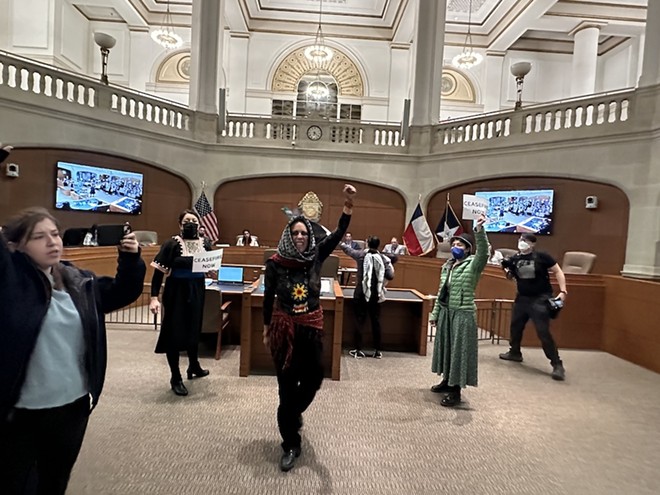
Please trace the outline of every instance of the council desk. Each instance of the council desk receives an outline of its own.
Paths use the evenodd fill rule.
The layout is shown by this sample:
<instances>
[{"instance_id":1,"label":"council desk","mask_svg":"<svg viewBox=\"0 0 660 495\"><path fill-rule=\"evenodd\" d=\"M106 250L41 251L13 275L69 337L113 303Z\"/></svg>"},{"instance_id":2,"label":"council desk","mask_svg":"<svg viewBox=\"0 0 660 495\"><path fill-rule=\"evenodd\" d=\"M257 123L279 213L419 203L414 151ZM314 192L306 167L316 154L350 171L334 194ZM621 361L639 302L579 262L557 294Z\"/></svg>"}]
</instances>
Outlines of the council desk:
<instances>
[{"instance_id":1,"label":"council desk","mask_svg":"<svg viewBox=\"0 0 660 495\"><path fill-rule=\"evenodd\" d=\"M270 352L263 344L263 287L256 282L250 291L243 292L242 303L241 328L240 376L247 376L253 373L260 373L275 374L275 370ZM340 366L344 301L342 291L337 281L334 281L329 293L321 293L320 304L323 310L324 317L322 362L326 377L330 377L334 380L340 380Z\"/></svg>"},{"instance_id":2,"label":"council desk","mask_svg":"<svg viewBox=\"0 0 660 495\"><path fill-rule=\"evenodd\" d=\"M426 355L429 312L432 308L432 299L412 289L388 288L385 301L381 305L380 317L382 340L382 351L415 352L421 355ZM343 326L343 339L344 347L350 347L354 341L354 334L357 324L354 311L355 304L353 298L354 288L343 288L345 303ZM368 317L362 329L363 347L368 348L373 347L371 325Z\"/></svg>"}]
</instances>

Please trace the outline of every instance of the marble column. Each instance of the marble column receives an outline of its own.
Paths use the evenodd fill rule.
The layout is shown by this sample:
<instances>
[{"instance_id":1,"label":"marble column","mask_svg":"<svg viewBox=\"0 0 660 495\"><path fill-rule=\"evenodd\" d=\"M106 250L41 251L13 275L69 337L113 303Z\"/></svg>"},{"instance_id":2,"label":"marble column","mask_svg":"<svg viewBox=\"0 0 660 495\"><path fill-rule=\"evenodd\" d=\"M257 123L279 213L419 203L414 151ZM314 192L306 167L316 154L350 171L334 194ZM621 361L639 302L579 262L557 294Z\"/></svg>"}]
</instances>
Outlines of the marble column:
<instances>
[{"instance_id":1,"label":"marble column","mask_svg":"<svg viewBox=\"0 0 660 495\"><path fill-rule=\"evenodd\" d=\"M390 122L398 122L402 120L404 105L404 100L408 98L409 82L409 67L410 45L406 43L392 43L390 47L389 93L389 103L387 120Z\"/></svg>"},{"instance_id":2,"label":"marble column","mask_svg":"<svg viewBox=\"0 0 660 495\"><path fill-rule=\"evenodd\" d=\"M246 113L247 109L246 92L247 86L249 46L250 37L249 33L233 32L230 35L229 47L228 74L227 111L231 113Z\"/></svg>"},{"instance_id":3,"label":"marble column","mask_svg":"<svg viewBox=\"0 0 660 495\"><path fill-rule=\"evenodd\" d=\"M440 114L440 102L444 47L445 23L447 0L419 0L418 5L417 34L416 38L413 94L412 99L412 126L428 126L438 123Z\"/></svg>"},{"instance_id":4,"label":"marble column","mask_svg":"<svg viewBox=\"0 0 660 495\"><path fill-rule=\"evenodd\" d=\"M225 4L225 0L193 0L191 54L190 93L189 105L191 109L208 114L217 114L218 110L217 102L219 85L218 74L222 67L222 14Z\"/></svg>"},{"instance_id":5,"label":"marble column","mask_svg":"<svg viewBox=\"0 0 660 495\"><path fill-rule=\"evenodd\" d=\"M598 43L600 31L600 25L589 23L582 23L572 32L574 39L574 48L572 65L571 96L577 96L595 94L598 56Z\"/></svg>"},{"instance_id":6,"label":"marble column","mask_svg":"<svg viewBox=\"0 0 660 495\"><path fill-rule=\"evenodd\" d=\"M660 55L658 51L658 46L660 46L660 2L656 1L649 1L647 7L647 14L646 27L644 39L644 48L642 72L639 82L639 86L652 86L660 83Z\"/></svg>"},{"instance_id":7,"label":"marble column","mask_svg":"<svg viewBox=\"0 0 660 495\"><path fill-rule=\"evenodd\" d=\"M501 110L501 103L502 85L504 77L503 72L505 54L501 52L487 52L485 62L484 105L484 112L493 112Z\"/></svg>"}]
</instances>

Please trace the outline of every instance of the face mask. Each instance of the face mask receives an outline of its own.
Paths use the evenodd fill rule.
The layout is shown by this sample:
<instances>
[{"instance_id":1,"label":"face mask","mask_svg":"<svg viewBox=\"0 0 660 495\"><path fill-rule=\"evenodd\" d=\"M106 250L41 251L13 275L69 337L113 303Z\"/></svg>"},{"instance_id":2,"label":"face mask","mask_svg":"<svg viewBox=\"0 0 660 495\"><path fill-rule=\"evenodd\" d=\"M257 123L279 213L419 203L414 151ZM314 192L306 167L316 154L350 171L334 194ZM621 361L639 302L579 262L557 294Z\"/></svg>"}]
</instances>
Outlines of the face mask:
<instances>
[{"instance_id":1,"label":"face mask","mask_svg":"<svg viewBox=\"0 0 660 495\"><path fill-rule=\"evenodd\" d=\"M524 251L530 248L530 245L526 242L522 240L521 239L518 243L518 248L520 251Z\"/></svg>"},{"instance_id":2,"label":"face mask","mask_svg":"<svg viewBox=\"0 0 660 495\"><path fill-rule=\"evenodd\" d=\"M458 260L462 259L465 255L465 251L463 248L459 247L452 247L451 249L451 253L454 258Z\"/></svg>"},{"instance_id":3,"label":"face mask","mask_svg":"<svg viewBox=\"0 0 660 495\"><path fill-rule=\"evenodd\" d=\"M198 234L198 225L194 223L184 223L182 229L182 237L185 239L193 239L197 238Z\"/></svg>"}]
</instances>

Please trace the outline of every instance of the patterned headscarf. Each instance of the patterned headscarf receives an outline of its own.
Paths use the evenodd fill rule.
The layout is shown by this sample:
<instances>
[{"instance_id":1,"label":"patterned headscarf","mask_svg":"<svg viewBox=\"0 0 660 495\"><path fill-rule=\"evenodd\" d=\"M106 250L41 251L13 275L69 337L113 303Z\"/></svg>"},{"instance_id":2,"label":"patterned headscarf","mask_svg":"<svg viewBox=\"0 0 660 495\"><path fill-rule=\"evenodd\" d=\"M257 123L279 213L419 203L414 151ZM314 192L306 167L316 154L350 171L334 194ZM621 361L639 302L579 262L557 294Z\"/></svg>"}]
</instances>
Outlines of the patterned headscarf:
<instances>
[{"instance_id":1,"label":"patterned headscarf","mask_svg":"<svg viewBox=\"0 0 660 495\"><path fill-rule=\"evenodd\" d=\"M306 218L302 216L298 216L291 219L283 231L278 247L278 255L283 258L303 262L309 262L313 260L315 255L316 242L311 222ZM298 222L302 223L306 226L308 233L308 246L306 252L300 253L296 247L291 234L291 227Z\"/></svg>"}]
</instances>

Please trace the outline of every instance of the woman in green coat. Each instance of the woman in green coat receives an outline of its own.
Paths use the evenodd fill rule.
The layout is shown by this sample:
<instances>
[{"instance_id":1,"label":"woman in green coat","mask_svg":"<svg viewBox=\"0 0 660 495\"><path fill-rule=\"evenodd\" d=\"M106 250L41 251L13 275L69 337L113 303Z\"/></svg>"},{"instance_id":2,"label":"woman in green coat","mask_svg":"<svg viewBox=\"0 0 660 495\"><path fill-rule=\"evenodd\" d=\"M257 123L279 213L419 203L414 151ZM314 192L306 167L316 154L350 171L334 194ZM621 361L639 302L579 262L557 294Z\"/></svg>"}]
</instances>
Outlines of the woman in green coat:
<instances>
[{"instance_id":1,"label":"woman in green coat","mask_svg":"<svg viewBox=\"0 0 660 495\"><path fill-rule=\"evenodd\" d=\"M432 362L432 371L443 376L442 381L430 389L434 392L447 394L441 401L441 405L449 407L457 405L461 400L461 388L468 386L477 386L478 352L478 341L476 317L475 288L488 260L488 241L483 226L486 217L482 215L475 226L476 244L472 235L468 234L457 235L450 239L452 256L442 268L440 285L435 305L430 318L431 323L437 326Z\"/></svg>"}]
</instances>

